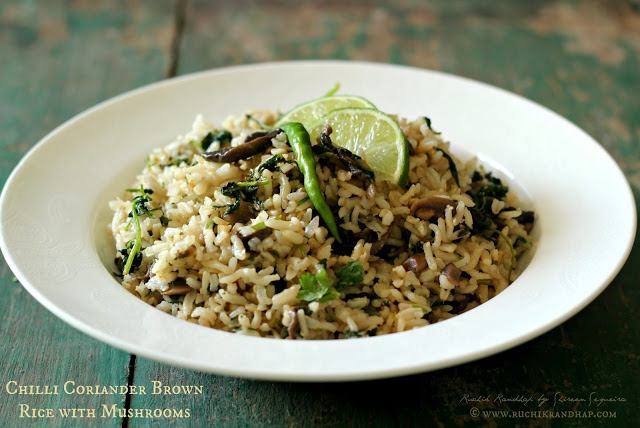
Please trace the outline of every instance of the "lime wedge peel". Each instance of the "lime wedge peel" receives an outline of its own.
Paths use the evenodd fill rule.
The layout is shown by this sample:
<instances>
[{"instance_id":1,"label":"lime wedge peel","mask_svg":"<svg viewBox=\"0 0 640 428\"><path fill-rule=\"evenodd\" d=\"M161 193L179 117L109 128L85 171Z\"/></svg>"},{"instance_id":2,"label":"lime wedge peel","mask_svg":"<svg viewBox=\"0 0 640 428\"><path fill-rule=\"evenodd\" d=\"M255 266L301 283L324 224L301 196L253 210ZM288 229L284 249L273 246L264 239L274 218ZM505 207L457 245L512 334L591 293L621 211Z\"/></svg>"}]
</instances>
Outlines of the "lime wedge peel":
<instances>
[{"instance_id":1,"label":"lime wedge peel","mask_svg":"<svg viewBox=\"0 0 640 428\"><path fill-rule=\"evenodd\" d=\"M298 105L281 117L275 125L276 127L287 122L300 122L308 130L314 129L324 116L333 110L352 107L365 108L376 108L373 104L364 98L358 96L344 95L332 95L323 97Z\"/></svg>"},{"instance_id":2,"label":"lime wedge peel","mask_svg":"<svg viewBox=\"0 0 640 428\"><path fill-rule=\"evenodd\" d=\"M330 112L319 121L311 131L312 138L316 138L324 125L330 125L333 131L331 137L333 144L346 149L361 157L373 171L378 179L385 180L403 186L407 183L409 168L409 146L405 136L396 120L390 116L374 108L357 108L351 107L337 109Z\"/></svg>"}]
</instances>

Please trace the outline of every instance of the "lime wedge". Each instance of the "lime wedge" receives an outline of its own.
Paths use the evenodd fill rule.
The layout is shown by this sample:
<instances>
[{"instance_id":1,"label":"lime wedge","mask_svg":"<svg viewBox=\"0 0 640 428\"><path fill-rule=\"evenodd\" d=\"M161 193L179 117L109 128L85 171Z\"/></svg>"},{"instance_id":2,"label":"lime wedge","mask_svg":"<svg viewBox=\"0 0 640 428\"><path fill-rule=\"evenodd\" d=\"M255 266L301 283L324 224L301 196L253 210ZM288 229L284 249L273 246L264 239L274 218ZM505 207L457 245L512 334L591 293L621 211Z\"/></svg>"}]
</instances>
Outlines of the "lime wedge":
<instances>
[{"instance_id":1,"label":"lime wedge","mask_svg":"<svg viewBox=\"0 0 640 428\"><path fill-rule=\"evenodd\" d=\"M312 131L312 137L316 138L325 124L330 125L333 130L331 138L334 145L344 148L361 157L375 174L377 179L381 179L404 186L408 178L409 164L409 150L408 143L396 120L384 113L372 108L343 108L328 113Z\"/></svg>"},{"instance_id":2,"label":"lime wedge","mask_svg":"<svg viewBox=\"0 0 640 428\"><path fill-rule=\"evenodd\" d=\"M315 127L323 116L332 111L338 109L352 107L357 107L376 108L373 104L362 97L345 95L327 96L304 103L294 108L285 114L275 125L275 127L288 122L300 122L309 131Z\"/></svg>"}]
</instances>

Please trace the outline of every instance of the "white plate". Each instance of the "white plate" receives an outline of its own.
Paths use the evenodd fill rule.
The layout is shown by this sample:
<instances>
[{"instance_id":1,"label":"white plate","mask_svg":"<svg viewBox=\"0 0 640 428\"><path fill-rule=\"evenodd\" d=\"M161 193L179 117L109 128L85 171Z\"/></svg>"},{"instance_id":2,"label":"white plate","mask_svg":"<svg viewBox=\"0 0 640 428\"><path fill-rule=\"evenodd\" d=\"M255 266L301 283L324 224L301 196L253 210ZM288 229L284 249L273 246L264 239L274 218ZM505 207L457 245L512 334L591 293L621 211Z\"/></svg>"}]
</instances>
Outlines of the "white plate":
<instances>
[{"instance_id":1,"label":"white plate","mask_svg":"<svg viewBox=\"0 0 640 428\"><path fill-rule=\"evenodd\" d=\"M484 84L436 72L381 64L337 62L289 62L235 67L199 73L151 85L109 100L68 121L43 139L23 159L9 178L0 201L0 243L6 260L20 282L42 304L66 322L93 337L130 352L166 363L221 374L263 379L330 381L379 378L432 370L488 356L534 338L569 318L594 299L616 275L629 254L635 232L636 212L630 188L615 162L591 137L571 123L547 109L518 96ZM285 341L242 336L197 326L162 313L123 291L100 259L109 260L108 243L99 232L109 220L107 201L131 183L151 148L165 144L188 130L195 115L201 113L214 122L252 108L288 109L295 104L316 97L337 83L342 83L342 92L365 96L381 109L412 118L427 114L457 149L478 154L482 160L503 171L528 195L538 216L538 246L530 265L510 287L486 304L445 322L403 333L361 339L329 341Z\"/></svg>"}]
</instances>

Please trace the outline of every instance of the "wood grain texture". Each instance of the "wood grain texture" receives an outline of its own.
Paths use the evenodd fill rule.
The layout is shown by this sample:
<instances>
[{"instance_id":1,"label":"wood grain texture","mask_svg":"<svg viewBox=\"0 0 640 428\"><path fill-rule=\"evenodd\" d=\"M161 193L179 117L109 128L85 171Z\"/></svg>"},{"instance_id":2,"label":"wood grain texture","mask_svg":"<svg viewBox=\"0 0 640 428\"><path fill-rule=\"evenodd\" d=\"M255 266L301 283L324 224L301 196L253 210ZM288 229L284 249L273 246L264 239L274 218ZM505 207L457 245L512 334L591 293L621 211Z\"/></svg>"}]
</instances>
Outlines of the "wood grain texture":
<instances>
[{"instance_id":1,"label":"wood grain texture","mask_svg":"<svg viewBox=\"0 0 640 428\"><path fill-rule=\"evenodd\" d=\"M169 57L175 14L173 2L103 2L97 11L91 2L51 2L29 3L13 0L0 4L0 57L12 60L0 62L0 178L2 182L25 151L49 130L73 114L116 93L163 77L163 70L176 69L178 74L235 64L286 59L335 58L398 63L443 70L495 84L542 103L577 123L602 143L623 168L632 185L637 202L640 198L640 16L627 1L539 1L535 2L447 1L329 1L320 3L292 1L190 1L175 63ZM463 426L507 425L534 426L637 425L640 334L634 316L640 308L640 246L638 242L622 272L596 301L560 327L520 347L480 361L432 373L382 381L324 385L257 382L207 375L137 359L133 382L144 386L157 379L166 384L203 384L204 396L133 395L132 408L191 408L191 419L162 421L172 426L401 426L408 425ZM0 347L4 360L1 380L17 378L34 383L72 379L85 383L119 384L126 381L129 356L80 334L52 316L12 280L5 263L0 264L0 282L7 292L0 304L3 340ZM460 402L464 395L552 395L557 392L572 396L624 396L628 402L607 407L617 412L616 420L474 420L469 414L470 406ZM103 398L71 401L67 398L30 397L32 405L93 405L110 401ZM13 414L18 398L4 394L0 407L0 421L21 422ZM130 418L128 426L149 426L158 422ZM519 403L504 403L499 409L521 410Z\"/></svg>"},{"instance_id":2,"label":"wood grain texture","mask_svg":"<svg viewBox=\"0 0 640 428\"><path fill-rule=\"evenodd\" d=\"M251 62L291 59L340 58L398 63L443 70L494 84L533 99L569 118L594 136L621 165L632 184L637 201L640 195L640 97L639 55L640 51L640 16L625 2L532 2L438 1L427 3L415 1L383 2L332 1L319 3L286 1L244 2L190 2L178 66L179 74L216 67ZM617 412L614 425L624 426L637 420L640 339L634 315L639 309L640 243L635 246L629 262L608 289L589 307L560 327L520 347L480 361L433 373L390 380L335 385L291 384L246 381L196 373L161 365L144 359L137 359L136 383L144 384L156 379L165 383L205 385L206 396L134 396L131 407L190 407L194 415L189 421L173 421L176 426L200 426L207 423L219 426L389 426L434 425L438 426L501 425L506 421L474 420L469 414L470 406L460 402L464 395L553 395L557 392L570 396L598 395L624 397L629 401L608 408ZM522 419L509 421L505 425L538 426L585 426L585 420L573 419L559 421ZM499 409L521 410L527 408L517 403L504 403ZM588 424L605 425L612 421L593 419ZM146 421L132 420L131 426L147 426Z\"/></svg>"},{"instance_id":3,"label":"wood grain texture","mask_svg":"<svg viewBox=\"0 0 640 428\"><path fill-rule=\"evenodd\" d=\"M124 91L162 78L172 24L172 7L152 7L124 1L101 2L99 6L89 2L46 1L42 2L4 1L0 3L0 174L2 184L17 162L31 146L56 126L77 113L105 99ZM129 355L92 339L68 326L35 301L13 278L4 260L0 260L0 285L4 291L0 303L0 354L3 360L0 370L1 389L0 412L0 426L44 426L45 420L35 422L19 418L18 403L26 403L33 407L97 407L102 404L123 404L124 396L70 396L62 394L55 396L29 396L7 395L4 384L12 379L24 384L61 384L70 379L80 384L126 385ZM63 420L56 417L49 426L121 426L121 418L101 420Z\"/></svg>"}]
</instances>

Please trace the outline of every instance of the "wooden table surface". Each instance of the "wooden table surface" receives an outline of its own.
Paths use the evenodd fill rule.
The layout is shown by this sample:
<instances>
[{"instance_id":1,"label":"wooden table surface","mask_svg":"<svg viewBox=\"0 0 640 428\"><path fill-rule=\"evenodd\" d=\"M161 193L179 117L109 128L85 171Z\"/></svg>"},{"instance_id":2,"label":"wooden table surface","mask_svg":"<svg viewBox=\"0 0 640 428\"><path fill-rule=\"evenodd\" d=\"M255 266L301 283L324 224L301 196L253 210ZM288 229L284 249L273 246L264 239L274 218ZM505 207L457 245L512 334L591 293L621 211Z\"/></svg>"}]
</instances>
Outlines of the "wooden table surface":
<instances>
[{"instance_id":1,"label":"wooden table surface","mask_svg":"<svg viewBox=\"0 0 640 428\"><path fill-rule=\"evenodd\" d=\"M322 3L291 1L191 1L40 1L3 0L0 4L0 179L2 184L25 152L55 126L98 102L128 90L163 78L228 65L277 60L323 58L365 60L405 64L450 72L493 84L533 99L575 122L598 140L620 165L632 185L636 200L640 195L640 10L635 1L447 1L330 1ZM592 425L639 426L640 337L636 315L640 312L640 246L637 242L624 269L600 297L568 322L537 339L493 357L437 372L389 380L343 384L302 384L259 382L221 377L170 367L116 350L69 327L42 307L16 282L6 264L1 260L0 341L2 398L0 404L0 425L103 426L146 426L160 423L178 426L205 426L417 425L458 426L462 425L579 426ZM600 408L615 413L615 418L517 419L473 418L464 396L558 396L569 397L622 397L624 402L606 403ZM153 379L168 384L204 385L203 395L10 395L4 385L12 380L25 384L59 384L72 379L78 384L149 385ZM31 420L19 417L19 404L45 408L117 406L135 408L190 408L190 419L119 418ZM480 409L536 410L519 402L479 404ZM562 409L585 410L584 402L564 402Z\"/></svg>"}]
</instances>

